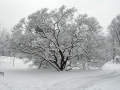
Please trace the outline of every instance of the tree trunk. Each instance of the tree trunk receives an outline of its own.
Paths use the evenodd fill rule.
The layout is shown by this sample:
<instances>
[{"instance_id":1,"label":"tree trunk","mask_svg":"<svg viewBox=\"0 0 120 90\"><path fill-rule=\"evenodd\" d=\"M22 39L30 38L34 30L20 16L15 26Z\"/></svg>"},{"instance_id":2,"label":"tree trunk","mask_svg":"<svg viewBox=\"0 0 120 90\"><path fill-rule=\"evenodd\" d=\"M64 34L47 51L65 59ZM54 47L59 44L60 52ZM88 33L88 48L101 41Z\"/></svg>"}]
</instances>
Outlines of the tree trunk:
<instances>
[{"instance_id":1,"label":"tree trunk","mask_svg":"<svg viewBox=\"0 0 120 90\"><path fill-rule=\"evenodd\" d=\"M85 69L85 62L82 63L83 69Z\"/></svg>"},{"instance_id":2,"label":"tree trunk","mask_svg":"<svg viewBox=\"0 0 120 90\"><path fill-rule=\"evenodd\" d=\"M64 61L64 56L61 50L59 50L60 56L61 56L60 69L62 72L64 70L66 65L66 61Z\"/></svg>"},{"instance_id":3,"label":"tree trunk","mask_svg":"<svg viewBox=\"0 0 120 90\"><path fill-rule=\"evenodd\" d=\"M14 66L14 62L15 60L13 58L13 68Z\"/></svg>"},{"instance_id":4,"label":"tree trunk","mask_svg":"<svg viewBox=\"0 0 120 90\"><path fill-rule=\"evenodd\" d=\"M115 42L113 37L113 63L114 63L115 55L115 43L114 42Z\"/></svg>"},{"instance_id":5,"label":"tree trunk","mask_svg":"<svg viewBox=\"0 0 120 90\"><path fill-rule=\"evenodd\" d=\"M42 64L42 61L41 61L38 67L39 70Z\"/></svg>"}]
</instances>

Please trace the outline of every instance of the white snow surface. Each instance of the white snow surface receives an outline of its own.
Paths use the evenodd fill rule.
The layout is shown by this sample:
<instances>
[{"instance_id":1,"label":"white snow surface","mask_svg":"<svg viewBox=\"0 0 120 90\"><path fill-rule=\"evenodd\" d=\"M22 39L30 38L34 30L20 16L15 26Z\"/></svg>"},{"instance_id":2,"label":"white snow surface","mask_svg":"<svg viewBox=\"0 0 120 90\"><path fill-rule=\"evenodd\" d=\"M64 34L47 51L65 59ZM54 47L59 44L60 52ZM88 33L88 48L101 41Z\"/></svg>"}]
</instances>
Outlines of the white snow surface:
<instances>
[{"instance_id":1,"label":"white snow surface","mask_svg":"<svg viewBox=\"0 0 120 90\"><path fill-rule=\"evenodd\" d=\"M24 59L20 59L11 57L7 57L1 56L0 59L0 72L4 72L5 76L2 76L2 74L0 74L0 90L120 90L120 64L115 64L111 62L106 63L102 69L96 70L98 69L90 70L83 70L77 69L75 70L58 72L57 70L53 69L37 69L37 67L28 67L30 63L25 64L23 63ZM15 62L14 67L12 61L14 58Z\"/></svg>"}]
</instances>

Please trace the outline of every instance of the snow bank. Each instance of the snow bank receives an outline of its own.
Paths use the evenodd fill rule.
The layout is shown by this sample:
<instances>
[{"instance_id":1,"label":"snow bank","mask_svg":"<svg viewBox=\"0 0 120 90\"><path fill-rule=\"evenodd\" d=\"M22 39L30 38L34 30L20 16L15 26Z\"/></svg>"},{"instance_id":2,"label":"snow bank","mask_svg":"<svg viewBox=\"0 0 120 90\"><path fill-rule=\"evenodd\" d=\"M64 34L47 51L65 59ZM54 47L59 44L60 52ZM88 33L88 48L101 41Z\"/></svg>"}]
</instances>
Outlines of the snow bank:
<instances>
[{"instance_id":1,"label":"snow bank","mask_svg":"<svg viewBox=\"0 0 120 90\"><path fill-rule=\"evenodd\" d=\"M13 58L9 57L0 57L0 71L4 71L5 72L5 76L0 75L0 90L47 90L80 90L80 85L81 86L85 85L86 87L86 89L84 87L84 90L112 90L113 89L103 89L102 87L103 83L105 88L106 88L105 85L107 86L112 84L112 80L112 78L110 81L102 83L98 84L96 82L94 87L94 85L87 87L88 82L91 82L95 80L99 80L96 78L102 77L100 76L105 76L114 74L115 72L120 70L120 66L118 63L117 65L110 62L106 64L105 65L102 70L72 70L68 72L64 71L63 72L59 72L54 69L39 69L39 71L36 67L32 68L28 67L30 63L26 64L23 63L23 59ZM112 87L116 87L119 85L115 83L120 83L120 79L119 77L114 80L113 79L114 86ZM12 61L14 59L15 59L14 68ZM97 88L97 87L101 85L101 87ZM114 90L119 90L118 88ZM65 89L68 88L70 89ZM118 78L119 80L117 80ZM108 84L105 84L106 83ZM71 86L71 89L70 88ZM81 89L82 90L82 87Z\"/></svg>"}]
</instances>

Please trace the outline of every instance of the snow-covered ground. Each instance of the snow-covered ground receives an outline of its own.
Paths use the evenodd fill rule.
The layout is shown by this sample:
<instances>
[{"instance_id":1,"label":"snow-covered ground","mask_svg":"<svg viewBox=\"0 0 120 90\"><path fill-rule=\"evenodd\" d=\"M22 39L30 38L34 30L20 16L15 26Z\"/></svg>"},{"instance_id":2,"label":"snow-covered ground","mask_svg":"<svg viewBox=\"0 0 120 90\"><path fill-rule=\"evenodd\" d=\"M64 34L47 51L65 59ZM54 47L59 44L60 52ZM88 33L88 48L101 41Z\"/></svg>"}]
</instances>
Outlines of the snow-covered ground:
<instances>
[{"instance_id":1,"label":"snow-covered ground","mask_svg":"<svg viewBox=\"0 0 120 90\"><path fill-rule=\"evenodd\" d=\"M12 58L8 57L0 57L0 71L2 71L6 74L3 77L0 73L0 90L120 90L120 64L117 64L117 65L110 62L106 64L105 65L102 70L75 70L59 72L54 69L39 69L39 71L36 67L32 68L28 67L29 64L23 64L23 61L24 60L15 58L15 63L14 68L12 62Z\"/></svg>"}]
</instances>

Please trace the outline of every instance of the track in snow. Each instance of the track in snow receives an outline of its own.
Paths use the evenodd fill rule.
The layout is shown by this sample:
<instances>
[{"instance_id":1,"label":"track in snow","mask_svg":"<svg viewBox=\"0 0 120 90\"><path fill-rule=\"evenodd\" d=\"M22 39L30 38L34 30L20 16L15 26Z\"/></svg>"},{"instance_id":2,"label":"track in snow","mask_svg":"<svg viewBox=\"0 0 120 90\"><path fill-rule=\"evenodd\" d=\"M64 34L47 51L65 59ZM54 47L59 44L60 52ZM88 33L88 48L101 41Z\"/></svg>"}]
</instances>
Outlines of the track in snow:
<instances>
[{"instance_id":1,"label":"track in snow","mask_svg":"<svg viewBox=\"0 0 120 90\"><path fill-rule=\"evenodd\" d=\"M52 85L52 86L47 89L48 90L85 90L85 88L90 87L90 86L95 84L98 83L99 83L106 80L107 79L111 79L109 78L115 77L120 75L120 71L115 71L115 69L112 73L104 75L92 77L83 77L74 79L68 80L64 82L60 82Z\"/></svg>"}]
</instances>

